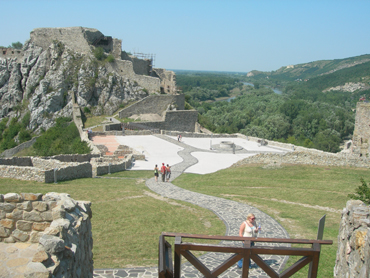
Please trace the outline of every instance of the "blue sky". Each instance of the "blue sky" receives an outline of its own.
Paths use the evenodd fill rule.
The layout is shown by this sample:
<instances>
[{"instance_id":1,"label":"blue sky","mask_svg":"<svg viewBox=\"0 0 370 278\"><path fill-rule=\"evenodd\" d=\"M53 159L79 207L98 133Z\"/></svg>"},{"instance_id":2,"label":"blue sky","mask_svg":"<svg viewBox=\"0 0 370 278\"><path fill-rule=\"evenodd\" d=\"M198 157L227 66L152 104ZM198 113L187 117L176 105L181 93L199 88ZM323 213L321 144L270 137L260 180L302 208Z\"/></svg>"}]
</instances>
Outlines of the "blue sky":
<instances>
[{"instance_id":1,"label":"blue sky","mask_svg":"<svg viewBox=\"0 0 370 278\"><path fill-rule=\"evenodd\" d=\"M328 59L340 59L370 53L370 38L369 34L370 20L370 1L366 0L341 1L343 0L296 0L292 1L278 0L271 1L257 0L229 0L225 1L213 0L121 0L82 1L28 0L0 0L1 14L0 45L7 46L16 41L25 42L34 28L47 27L63 27L80 26L99 29L104 35L115 37L122 40L122 48L127 51L155 54L155 67L170 69L246 72L253 70L272 71L284 66Z\"/></svg>"}]
</instances>

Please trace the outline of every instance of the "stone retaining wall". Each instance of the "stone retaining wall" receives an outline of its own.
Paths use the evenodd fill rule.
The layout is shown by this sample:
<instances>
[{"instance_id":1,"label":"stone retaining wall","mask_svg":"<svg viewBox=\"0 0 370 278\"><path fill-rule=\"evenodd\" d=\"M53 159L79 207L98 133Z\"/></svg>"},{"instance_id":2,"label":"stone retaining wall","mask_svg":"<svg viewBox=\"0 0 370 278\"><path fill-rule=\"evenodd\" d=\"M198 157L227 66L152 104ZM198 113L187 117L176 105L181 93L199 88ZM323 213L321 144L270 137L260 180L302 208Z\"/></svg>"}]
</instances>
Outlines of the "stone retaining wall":
<instances>
[{"instance_id":1,"label":"stone retaining wall","mask_svg":"<svg viewBox=\"0 0 370 278\"><path fill-rule=\"evenodd\" d=\"M278 166L282 164L296 164L326 166L353 167L370 168L370 164L368 160L361 158L352 156L348 156L340 154L326 153L318 153L306 151L295 151L281 154L279 153L261 153L244 159L233 165L236 166L240 166L246 164L263 164L274 165Z\"/></svg>"},{"instance_id":2,"label":"stone retaining wall","mask_svg":"<svg viewBox=\"0 0 370 278\"><path fill-rule=\"evenodd\" d=\"M131 168L132 164L132 157L134 157L130 154L129 153L124 160L112 157L106 158L108 157L96 158L92 159L91 163L93 168L93 176L98 176L116 172L124 171L125 170Z\"/></svg>"},{"instance_id":3,"label":"stone retaining wall","mask_svg":"<svg viewBox=\"0 0 370 278\"><path fill-rule=\"evenodd\" d=\"M93 258L92 249L93 245L91 227L91 219L92 215L91 206L91 202L83 201L76 201L71 198L69 194L63 193L48 193L44 195L31 193L9 193L4 195L0 194L0 241L11 244L17 242L38 243L38 251L34 256L31 263L29 263L25 277L93 277Z\"/></svg>"},{"instance_id":4,"label":"stone retaining wall","mask_svg":"<svg viewBox=\"0 0 370 278\"><path fill-rule=\"evenodd\" d=\"M26 166L27 167L0 165L0 176L4 178L12 178L22 180L34 181L41 182L45 182L45 171L38 168Z\"/></svg>"},{"instance_id":5,"label":"stone retaining wall","mask_svg":"<svg viewBox=\"0 0 370 278\"><path fill-rule=\"evenodd\" d=\"M28 157L0 159L0 176L8 178L20 179L21 180L29 180L48 183L81 178L90 178L102 174L107 174L109 171L108 166L111 162L111 173L124 170L131 167L132 155L127 155L124 159L110 158L105 161L100 161L99 159L100 155L63 155L45 158L33 157ZM140 154L136 154L133 159L146 159ZM62 162L65 161L72 161L78 161L76 162Z\"/></svg>"},{"instance_id":6,"label":"stone retaining wall","mask_svg":"<svg viewBox=\"0 0 370 278\"><path fill-rule=\"evenodd\" d=\"M58 155L47 157L42 157L42 159L53 159L57 160L61 162L89 162L91 159L92 158L100 157L100 154L64 154L62 155Z\"/></svg>"},{"instance_id":7,"label":"stone retaining wall","mask_svg":"<svg viewBox=\"0 0 370 278\"><path fill-rule=\"evenodd\" d=\"M343 278L365 278L370 277L370 207L359 200L351 200L346 203L346 208L343 209L338 238L338 246L336 259L336 263L334 269L334 277Z\"/></svg>"},{"instance_id":8,"label":"stone retaining wall","mask_svg":"<svg viewBox=\"0 0 370 278\"><path fill-rule=\"evenodd\" d=\"M195 132L195 125L198 119L198 111L194 110L177 110L173 111L167 111L165 115L165 128L162 129L169 130L179 130L189 132Z\"/></svg>"},{"instance_id":9,"label":"stone retaining wall","mask_svg":"<svg viewBox=\"0 0 370 278\"><path fill-rule=\"evenodd\" d=\"M119 118L128 118L136 114L138 115L143 113L144 110L146 114L155 114L162 115L163 112L166 111L169 105L174 104L177 110L184 110L185 100L185 95L151 95L123 109L119 113Z\"/></svg>"},{"instance_id":10,"label":"stone retaining wall","mask_svg":"<svg viewBox=\"0 0 370 278\"><path fill-rule=\"evenodd\" d=\"M32 159L31 157L13 157L9 158L0 158L0 165L5 165L22 166L28 166L32 167L33 166Z\"/></svg>"}]
</instances>

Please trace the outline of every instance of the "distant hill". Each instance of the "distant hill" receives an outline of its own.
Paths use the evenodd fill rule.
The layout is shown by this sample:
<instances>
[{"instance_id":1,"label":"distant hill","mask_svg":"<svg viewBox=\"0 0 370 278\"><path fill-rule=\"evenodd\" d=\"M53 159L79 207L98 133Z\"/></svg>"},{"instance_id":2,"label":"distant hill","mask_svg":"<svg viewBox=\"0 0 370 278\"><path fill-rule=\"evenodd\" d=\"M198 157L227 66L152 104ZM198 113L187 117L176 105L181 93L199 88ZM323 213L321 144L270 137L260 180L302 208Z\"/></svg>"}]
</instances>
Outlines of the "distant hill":
<instances>
[{"instance_id":1,"label":"distant hill","mask_svg":"<svg viewBox=\"0 0 370 278\"><path fill-rule=\"evenodd\" d=\"M302 64L285 66L275 71L267 72L263 72L254 70L248 73L248 77L252 77L254 79L260 79L271 78L280 80L284 81L305 80L315 77L326 75L341 70L353 67L362 64L370 62L370 54L364 55L342 59L328 60L324 60L306 63Z\"/></svg>"}]
</instances>

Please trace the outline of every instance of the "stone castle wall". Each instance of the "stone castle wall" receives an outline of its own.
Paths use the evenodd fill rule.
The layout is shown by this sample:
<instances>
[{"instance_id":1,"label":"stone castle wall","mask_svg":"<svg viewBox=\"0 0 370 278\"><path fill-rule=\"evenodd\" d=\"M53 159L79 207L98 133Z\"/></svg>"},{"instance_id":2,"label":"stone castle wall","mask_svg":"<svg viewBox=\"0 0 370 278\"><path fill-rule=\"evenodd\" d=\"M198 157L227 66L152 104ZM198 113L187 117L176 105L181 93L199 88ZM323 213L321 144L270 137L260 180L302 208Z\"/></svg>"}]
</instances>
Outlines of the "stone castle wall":
<instances>
[{"instance_id":1,"label":"stone castle wall","mask_svg":"<svg viewBox=\"0 0 370 278\"><path fill-rule=\"evenodd\" d=\"M119 74L123 76L124 76L130 80L137 82L140 86L148 90L149 93L156 93L160 92L160 79L158 78L153 77L145 75L140 75L135 73L134 68L133 62L132 62L128 60L120 60L116 59L114 63L107 65L108 67L110 66Z\"/></svg>"},{"instance_id":2,"label":"stone castle wall","mask_svg":"<svg viewBox=\"0 0 370 278\"><path fill-rule=\"evenodd\" d=\"M370 277L370 206L366 205L362 202L358 200L351 200L347 202L346 206L343 210L339 229L337 254L336 259L336 263L334 269L334 277L343 278L365 278Z\"/></svg>"},{"instance_id":3,"label":"stone castle wall","mask_svg":"<svg viewBox=\"0 0 370 278\"><path fill-rule=\"evenodd\" d=\"M161 80L161 92L169 94L177 94L176 77L175 73L173 71L169 71L161 68L154 68L153 71L152 76L159 77Z\"/></svg>"},{"instance_id":4,"label":"stone castle wall","mask_svg":"<svg viewBox=\"0 0 370 278\"><path fill-rule=\"evenodd\" d=\"M369 152L370 128L369 123L370 125L370 103L358 102L356 106L356 110L355 127L352 140L353 144L352 147L352 151L355 155L362 156L366 156Z\"/></svg>"},{"instance_id":5,"label":"stone castle wall","mask_svg":"<svg viewBox=\"0 0 370 278\"><path fill-rule=\"evenodd\" d=\"M94 41L104 36L101 32L96 29L91 28L77 27L66 27L62 28L37 28L31 31L30 35L30 39L35 45L39 46L44 49L46 49L51 45L54 40L60 41L74 51L87 54L91 52L91 46Z\"/></svg>"},{"instance_id":6,"label":"stone castle wall","mask_svg":"<svg viewBox=\"0 0 370 278\"><path fill-rule=\"evenodd\" d=\"M75 201L67 193L48 193L44 195L31 193L9 193L4 195L0 194L0 240L10 245L17 242L25 242L33 244L38 244L37 253L33 255L32 261L25 270L25 277L93 277L93 259L92 248L93 246L91 221L92 215L91 206L91 202L85 201Z\"/></svg>"},{"instance_id":7,"label":"stone castle wall","mask_svg":"<svg viewBox=\"0 0 370 278\"><path fill-rule=\"evenodd\" d=\"M195 130L195 125L198 119L198 111L194 110L178 110L174 111L167 111L165 115L165 130L175 130L173 131L179 130L189 132L194 132Z\"/></svg>"},{"instance_id":8,"label":"stone castle wall","mask_svg":"<svg viewBox=\"0 0 370 278\"><path fill-rule=\"evenodd\" d=\"M0 58L7 59L7 58L14 59L18 59L16 60L20 63L23 57L23 51L19 49L7 48L0 48Z\"/></svg>"},{"instance_id":9,"label":"stone castle wall","mask_svg":"<svg viewBox=\"0 0 370 278\"><path fill-rule=\"evenodd\" d=\"M123 109L119 113L119 118L128 118L133 115L137 114L157 114L162 116L164 111L166 111L171 104L175 105L177 110L184 110L185 104L185 95L153 95L145 98Z\"/></svg>"}]
</instances>

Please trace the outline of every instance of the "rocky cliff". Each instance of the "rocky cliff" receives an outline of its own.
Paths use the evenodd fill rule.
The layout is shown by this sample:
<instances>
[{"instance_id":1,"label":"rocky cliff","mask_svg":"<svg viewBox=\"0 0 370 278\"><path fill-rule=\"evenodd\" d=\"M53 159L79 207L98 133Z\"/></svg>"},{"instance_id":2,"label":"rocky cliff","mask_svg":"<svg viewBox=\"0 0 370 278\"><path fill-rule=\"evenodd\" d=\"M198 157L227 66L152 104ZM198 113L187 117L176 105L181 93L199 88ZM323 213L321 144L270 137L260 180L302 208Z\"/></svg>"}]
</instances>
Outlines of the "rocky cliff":
<instances>
[{"instance_id":1,"label":"rocky cliff","mask_svg":"<svg viewBox=\"0 0 370 278\"><path fill-rule=\"evenodd\" d=\"M54 33L45 32L44 36L53 35L52 39L42 40L32 32L31 39L24 44L21 58L8 57L0 56L0 117L8 117L21 116L30 110L31 116L28 128L33 130L46 129L53 125L56 118L63 116L72 116L72 102L74 98L81 108L88 107L94 115L106 114L110 115L114 112L123 104L129 101L142 99L148 95L148 90L139 85L142 78L135 78L135 73L122 70L122 64L132 68L129 62L116 59L97 59L93 52L96 46L89 44L91 51L76 51L72 44L64 42L65 36L60 41ZM87 28L76 27L75 29L67 28L58 28L62 31L67 32L82 30L86 31ZM40 45L40 41L52 41L47 45Z\"/></svg>"}]
</instances>

